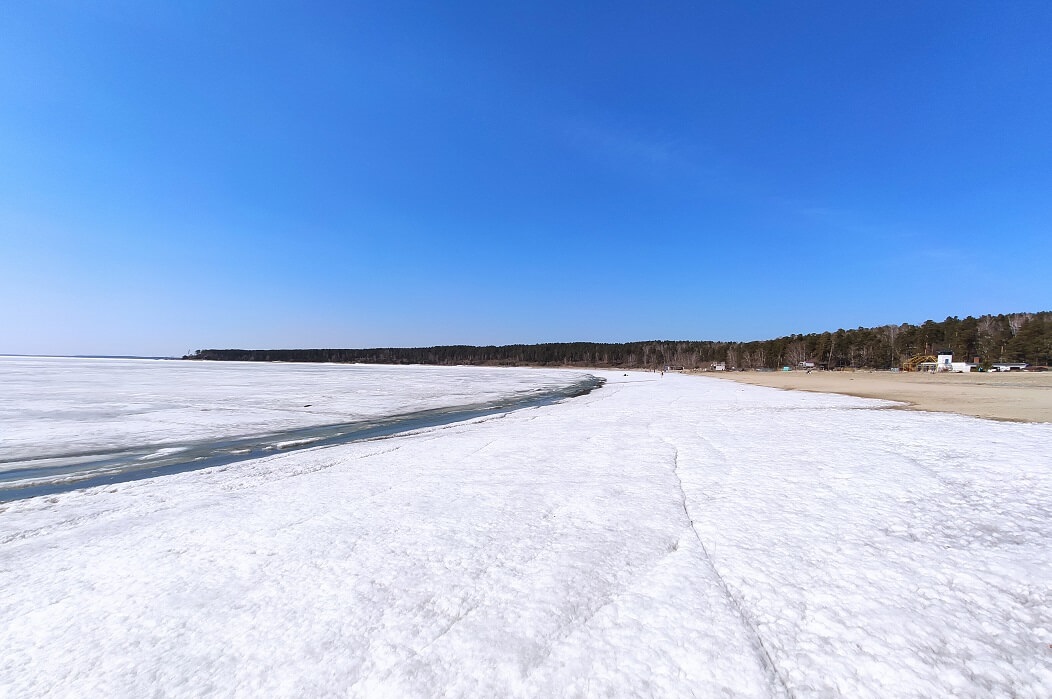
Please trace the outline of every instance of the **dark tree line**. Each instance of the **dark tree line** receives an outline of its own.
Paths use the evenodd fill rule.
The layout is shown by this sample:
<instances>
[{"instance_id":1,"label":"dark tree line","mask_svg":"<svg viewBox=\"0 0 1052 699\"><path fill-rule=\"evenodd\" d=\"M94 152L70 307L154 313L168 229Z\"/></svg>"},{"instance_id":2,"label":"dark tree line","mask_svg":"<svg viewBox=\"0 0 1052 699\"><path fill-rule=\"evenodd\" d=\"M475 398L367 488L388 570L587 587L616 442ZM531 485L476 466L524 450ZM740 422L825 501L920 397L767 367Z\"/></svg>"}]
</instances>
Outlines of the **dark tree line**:
<instances>
[{"instance_id":1,"label":"dark tree line","mask_svg":"<svg viewBox=\"0 0 1052 699\"><path fill-rule=\"evenodd\" d=\"M747 342L689 341L654 341L619 343L551 343L478 347L463 345L410 348L263 350L215 349L199 350L184 358L211 360L456 365L615 367L619 368L657 368L673 364L689 369L706 368L715 362L725 362L728 368L772 368L809 362L828 368L865 368L884 369L896 367L911 356L951 350L958 360L975 361L988 365L1002 360L1048 366L1052 363L1052 311L963 318L949 317L940 322L929 320L920 325L905 324L788 336L771 340Z\"/></svg>"}]
</instances>

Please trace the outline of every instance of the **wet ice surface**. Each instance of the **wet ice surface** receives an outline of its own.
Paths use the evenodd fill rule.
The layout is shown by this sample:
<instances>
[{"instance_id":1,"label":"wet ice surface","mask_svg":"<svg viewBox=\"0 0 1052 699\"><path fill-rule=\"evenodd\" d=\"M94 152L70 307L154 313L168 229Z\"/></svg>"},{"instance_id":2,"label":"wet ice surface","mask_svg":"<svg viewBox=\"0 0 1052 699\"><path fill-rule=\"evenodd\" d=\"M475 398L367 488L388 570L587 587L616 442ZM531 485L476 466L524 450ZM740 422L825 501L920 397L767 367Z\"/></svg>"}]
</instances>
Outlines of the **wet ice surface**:
<instances>
[{"instance_id":1,"label":"wet ice surface","mask_svg":"<svg viewBox=\"0 0 1052 699\"><path fill-rule=\"evenodd\" d=\"M616 373L605 388L572 401L399 437L270 457L231 466L9 504L0 513L0 694L292 696L651 696L1044 697L1052 695L1052 426L998 423L956 416L880 409L881 403L848 397L786 392L701 378Z\"/></svg>"},{"instance_id":2,"label":"wet ice surface","mask_svg":"<svg viewBox=\"0 0 1052 699\"><path fill-rule=\"evenodd\" d=\"M603 380L579 372L418 367L395 369L372 366L265 365L254 374L250 365L59 359L11 358L0 362L0 383L13 395L7 409L0 411L0 502L217 466L260 457L276 450L286 451L380 437L523 408L549 404L590 391ZM312 411L314 404L299 405L294 398L321 394L322 402ZM224 423L209 424L208 413L218 409L228 412ZM80 451L71 451L61 437L71 434ZM138 398L137 409L128 413L129 395ZM165 383L173 398L165 403ZM281 426L280 415L286 415L290 425ZM137 425L143 434L129 430L129 425Z\"/></svg>"},{"instance_id":3,"label":"wet ice surface","mask_svg":"<svg viewBox=\"0 0 1052 699\"><path fill-rule=\"evenodd\" d=\"M32 484L53 484L101 475L150 470L179 469L184 460L227 461L241 453L294 448L321 441L333 441L349 431L396 432L400 421L439 422L447 412L480 411L543 398L587 377L579 372L529 370L457 369L347 365L221 363L171 361L0 357L0 501L12 499Z\"/></svg>"},{"instance_id":4,"label":"wet ice surface","mask_svg":"<svg viewBox=\"0 0 1052 699\"><path fill-rule=\"evenodd\" d=\"M269 432L469 403L478 403L566 383L567 372L521 369L398 367L368 365L304 364L13 357L0 357L0 386L4 392L0 407L0 446L4 459L97 451L105 449Z\"/></svg>"}]
</instances>

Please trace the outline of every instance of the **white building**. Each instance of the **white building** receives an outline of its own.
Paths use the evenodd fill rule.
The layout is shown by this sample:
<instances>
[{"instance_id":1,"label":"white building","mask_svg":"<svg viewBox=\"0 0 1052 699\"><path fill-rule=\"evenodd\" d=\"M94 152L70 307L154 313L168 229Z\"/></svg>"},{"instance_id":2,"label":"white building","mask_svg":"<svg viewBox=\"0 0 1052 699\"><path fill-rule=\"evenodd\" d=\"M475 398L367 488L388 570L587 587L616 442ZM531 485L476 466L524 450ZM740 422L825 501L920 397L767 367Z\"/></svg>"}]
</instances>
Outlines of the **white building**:
<instances>
[{"instance_id":1,"label":"white building","mask_svg":"<svg viewBox=\"0 0 1052 699\"><path fill-rule=\"evenodd\" d=\"M967 362L954 362L952 353L944 351L938 354L935 370L939 372L968 373L975 369L978 365Z\"/></svg>"}]
</instances>

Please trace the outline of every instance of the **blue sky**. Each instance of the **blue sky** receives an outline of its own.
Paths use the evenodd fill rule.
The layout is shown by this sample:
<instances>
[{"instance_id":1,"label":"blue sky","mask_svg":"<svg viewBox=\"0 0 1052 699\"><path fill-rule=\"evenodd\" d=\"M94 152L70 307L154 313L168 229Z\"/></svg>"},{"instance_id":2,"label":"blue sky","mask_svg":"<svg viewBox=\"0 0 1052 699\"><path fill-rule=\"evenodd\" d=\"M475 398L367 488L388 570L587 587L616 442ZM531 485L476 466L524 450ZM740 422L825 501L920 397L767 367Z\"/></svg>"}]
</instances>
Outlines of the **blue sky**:
<instances>
[{"instance_id":1,"label":"blue sky","mask_svg":"<svg viewBox=\"0 0 1052 699\"><path fill-rule=\"evenodd\" d=\"M761 339L785 334L974 314L1052 309L1052 3L896 3L330 2L143 3L7 1L0 12L0 352L170 355L206 347L329 347L662 339Z\"/></svg>"}]
</instances>

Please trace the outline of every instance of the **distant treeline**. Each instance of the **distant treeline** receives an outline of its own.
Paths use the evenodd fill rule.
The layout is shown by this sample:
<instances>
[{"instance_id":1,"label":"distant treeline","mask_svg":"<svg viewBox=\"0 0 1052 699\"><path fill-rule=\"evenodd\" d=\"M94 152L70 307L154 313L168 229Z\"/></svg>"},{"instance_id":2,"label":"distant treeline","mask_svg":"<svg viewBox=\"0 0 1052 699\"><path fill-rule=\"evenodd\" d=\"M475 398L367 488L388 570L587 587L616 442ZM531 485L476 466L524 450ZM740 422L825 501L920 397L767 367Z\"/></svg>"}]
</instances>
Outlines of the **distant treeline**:
<instances>
[{"instance_id":1,"label":"distant treeline","mask_svg":"<svg viewBox=\"0 0 1052 699\"><path fill-rule=\"evenodd\" d=\"M920 325L905 324L788 336L771 340L747 342L691 341L652 341L621 343L548 343L528 345L483 346L458 345L415 348L260 350L220 349L199 350L184 358L205 360L460 365L614 367L621 368L656 368L675 364L688 369L705 368L717 362L725 362L728 368L774 368L812 362L821 368L895 368L914 355L950 350L958 361L978 361L985 365L1005 361L1052 365L1052 311L963 318L949 317L940 322L929 320Z\"/></svg>"}]
</instances>

